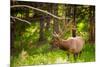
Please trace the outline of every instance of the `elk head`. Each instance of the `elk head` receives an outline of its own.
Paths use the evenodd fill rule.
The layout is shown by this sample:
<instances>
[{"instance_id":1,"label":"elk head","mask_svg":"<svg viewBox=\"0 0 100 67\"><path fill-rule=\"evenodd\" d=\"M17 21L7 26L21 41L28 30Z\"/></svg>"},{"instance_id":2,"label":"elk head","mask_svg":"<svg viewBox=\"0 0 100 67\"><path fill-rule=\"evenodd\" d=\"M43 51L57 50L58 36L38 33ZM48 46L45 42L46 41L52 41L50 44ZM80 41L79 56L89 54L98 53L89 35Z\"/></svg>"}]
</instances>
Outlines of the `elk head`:
<instances>
[{"instance_id":1,"label":"elk head","mask_svg":"<svg viewBox=\"0 0 100 67\"><path fill-rule=\"evenodd\" d=\"M50 43L51 44L53 48L55 48L59 47L61 40L60 36L55 32L51 35L53 35L53 37Z\"/></svg>"}]
</instances>

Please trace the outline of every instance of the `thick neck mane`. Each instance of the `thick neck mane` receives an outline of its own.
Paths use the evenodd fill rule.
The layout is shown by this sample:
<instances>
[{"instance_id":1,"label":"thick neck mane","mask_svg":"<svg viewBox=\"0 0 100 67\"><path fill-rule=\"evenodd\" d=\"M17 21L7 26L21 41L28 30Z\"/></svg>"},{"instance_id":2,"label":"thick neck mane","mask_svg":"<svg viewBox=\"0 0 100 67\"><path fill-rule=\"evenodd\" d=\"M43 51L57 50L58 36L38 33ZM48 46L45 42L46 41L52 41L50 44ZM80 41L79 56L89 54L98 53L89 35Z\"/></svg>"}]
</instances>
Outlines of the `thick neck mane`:
<instances>
[{"instance_id":1,"label":"thick neck mane","mask_svg":"<svg viewBox=\"0 0 100 67\"><path fill-rule=\"evenodd\" d=\"M65 40L61 39L59 42L58 47L63 50L66 50L67 46L69 45L67 40Z\"/></svg>"}]
</instances>

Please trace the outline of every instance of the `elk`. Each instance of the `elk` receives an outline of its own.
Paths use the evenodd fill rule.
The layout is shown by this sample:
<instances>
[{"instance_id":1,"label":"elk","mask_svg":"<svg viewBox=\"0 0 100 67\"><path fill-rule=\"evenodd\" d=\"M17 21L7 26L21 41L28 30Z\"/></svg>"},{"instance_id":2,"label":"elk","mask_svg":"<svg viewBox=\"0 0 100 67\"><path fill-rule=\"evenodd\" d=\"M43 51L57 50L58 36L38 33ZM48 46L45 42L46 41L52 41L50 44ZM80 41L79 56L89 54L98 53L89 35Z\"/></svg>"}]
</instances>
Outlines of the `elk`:
<instances>
[{"instance_id":1,"label":"elk","mask_svg":"<svg viewBox=\"0 0 100 67\"><path fill-rule=\"evenodd\" d=\"M49 43L53 46L51 47L57 47L65 51L68 51L67 55L68 53L68 59L69 57L69 53L72 53L74 56L75 61L78 55L82 50L83 49L84 41L82 38L82 37L77 36L75 37L71 37L65 40L61 38L60 37L56 32L54 35L53 33L53 38L51 42Z\"/></svg>"}]
</instances>

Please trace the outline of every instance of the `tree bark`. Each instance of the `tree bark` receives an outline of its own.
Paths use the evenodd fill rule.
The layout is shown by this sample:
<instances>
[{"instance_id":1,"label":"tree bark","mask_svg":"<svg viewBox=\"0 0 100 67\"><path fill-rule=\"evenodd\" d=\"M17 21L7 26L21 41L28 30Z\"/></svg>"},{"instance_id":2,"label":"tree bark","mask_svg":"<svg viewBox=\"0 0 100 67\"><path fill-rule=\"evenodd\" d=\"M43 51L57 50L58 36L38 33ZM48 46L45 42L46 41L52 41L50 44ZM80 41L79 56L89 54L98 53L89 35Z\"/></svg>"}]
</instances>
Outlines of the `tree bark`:
<instances>
[{"instance_id":1,"label":"tree bark","mask_svg":"<svg viewBox=\"0 0 100 67\"><path fill-rule=\"evenodd\" d=\"M42 15L40 18L40 28L39 37L39 41L44 41L45 40L44 31L44 19Z\"/></svg>"},{"instance_id":2,"label":"tree bark","mask_svg":"<svg viewBox=\"0 0 100 67\"><path fill-rule=\"evenodd\" d=\"M59 23L57 19L54 19L54 25L53 26L54 32L59 33ZM58 15L58 6L59 5L55 4L54 3L53 8L54 15Z\"/></svg>"},{"instance_id":3,"label":"tree bark","mask_svg":"<svg viewBox=\"0 0 100 67\"><path fill-rule=\"evenodd\" d=\"M93 6L90 6L89 9L89 43L95 43L95 11L94 13L95 9Z\"/></svg>"},{"instance_id":4,"label":"tree bark","mask_svg":"<svg viewBox=\"0 0 100 67\"><path fill-rule=\"evenodd\" d=\"M51 16L47 15L46 22L46 30L49 30L50 26L50 24ZM52 5L48 4L47 11L51 13L52 13ZM48 8L49 7L51 8Z\"/></svg>"},{"instance_id":5,"label":"tree bark","mask_svg":"<svg viewBox=\"0 0 100 67\"><path fill-rule=\"evenodd\" d=\"M73 24L72 33L72 37L76 37L76 5L74 5L73 8Z\"/></svg>"}]
</instances>

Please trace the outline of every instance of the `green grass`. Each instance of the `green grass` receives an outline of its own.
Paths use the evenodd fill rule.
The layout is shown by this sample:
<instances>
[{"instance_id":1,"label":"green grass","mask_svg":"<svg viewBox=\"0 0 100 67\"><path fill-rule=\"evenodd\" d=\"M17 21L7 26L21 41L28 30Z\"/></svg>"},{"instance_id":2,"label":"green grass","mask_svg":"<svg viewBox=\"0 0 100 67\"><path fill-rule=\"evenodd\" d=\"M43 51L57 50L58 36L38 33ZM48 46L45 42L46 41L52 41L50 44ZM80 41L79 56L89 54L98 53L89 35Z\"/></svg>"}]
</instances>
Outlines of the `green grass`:
<instances>
[{"instance_id":1,"label":"green grass","mask_svg":"<svg viewBox=\"0 0 100 67\"><path fill-rule=\"evenodd\" d=\"M24 65L33 65L44 64L48 64L63 63L73 63L74 61L73 55L71 53L69 60L68 59L68 58L65 51L59 50L61 49L56 49L51 51L50 49L50 45L47 43L43 44L40 44L42 45L32 47L31 49L26 49L28 50L23 49L18 55L11 56L11 67L14 67ZM77 62L94 62L95 60L95 45L87 44L85 44L83 51L80 56L81 57L78 56Z\"/></svg>"}]
</instances>

